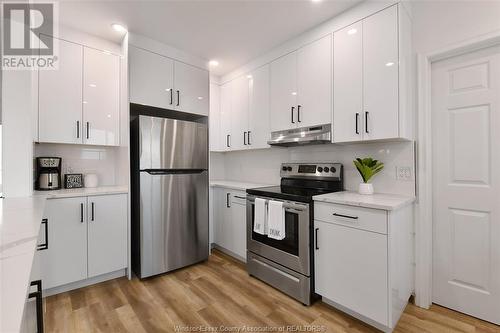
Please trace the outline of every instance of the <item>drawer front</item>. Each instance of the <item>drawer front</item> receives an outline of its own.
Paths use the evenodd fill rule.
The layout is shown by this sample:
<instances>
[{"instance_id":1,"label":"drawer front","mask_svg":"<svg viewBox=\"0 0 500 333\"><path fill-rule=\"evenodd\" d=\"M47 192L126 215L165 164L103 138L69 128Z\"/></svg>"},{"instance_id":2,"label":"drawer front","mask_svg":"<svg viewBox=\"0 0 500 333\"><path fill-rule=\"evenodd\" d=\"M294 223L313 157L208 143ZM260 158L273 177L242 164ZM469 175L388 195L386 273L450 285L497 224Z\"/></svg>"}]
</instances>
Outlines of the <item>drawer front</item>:
<instances>
[{"instance_id":1,"label":"drawer front","mask_svg":"<svg viewBox=\"0 0 500 333\"><path fill-rule=\"evenodd\" d=\"M326 203L319 202L315 202L314 211L314 218L321 221L328 222L374 232L383 234L387 234L387 212L383 210L372 209L352 206Z\"/></svg>"}]
</instances>

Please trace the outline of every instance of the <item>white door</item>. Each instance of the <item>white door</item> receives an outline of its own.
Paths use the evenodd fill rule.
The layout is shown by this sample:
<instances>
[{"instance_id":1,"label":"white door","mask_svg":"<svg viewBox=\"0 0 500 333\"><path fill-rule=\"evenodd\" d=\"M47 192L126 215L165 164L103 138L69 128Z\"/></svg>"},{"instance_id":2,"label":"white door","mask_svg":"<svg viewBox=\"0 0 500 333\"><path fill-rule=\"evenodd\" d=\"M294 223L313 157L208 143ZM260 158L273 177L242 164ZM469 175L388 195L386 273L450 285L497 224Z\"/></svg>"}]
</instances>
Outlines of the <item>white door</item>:
<instances>
[{"instance_id":1,"label":"white door","mask_svg":"<svg viewBox=\"0 0 500 333\"><path fill-rule=\"evenodd\" d=\"M247 143L250 148L268 148L267 142L270 138L270 129L269 120L270 116L269 111L269 65L265 65L250 73L249 90L249 123Z\"/></svg>"},{"instance_id":2,"label":"white door","mask_svg":"<svg viewBox=\"0 0 500 333\"><path fill-rule=\"evenodd\" d=\"M298 127L310 126L326 124L331 124L332 118L332 36L328 35L302 48L297 51L297 117Z\"/></svg>"},{"instance_id":3,"label":"white door","mask_svg":"<svg viewBox=\"0 0 500 333\"><path fill-rule=\"evenodd\" d=\"M132 46L129 46L129 84L130 102L133 103L147 105L167 109L174 109L173 74L173 60L169 58Z\"/></svg>"},{"instance_id":4,"label":"white door","mask_svg":"<svg viewBox=\"0 0 500 333\"><path fill-rule=\"evenodd\" d=\"M432 65L433 210L434 235L433 244L433 302L500 325L500 173L500 130L500 45L437 62Z\"/></svg>"},{"instance_id":5,"label":"white door","mask_svg":"<svg viewBox=\"0 0 500 333\"><path fill-rule=\"evenodd\" d=\"M398 114L399 108L398 89L398 21L397 4L362 20L363 48L363 92L364 108L363 112L364 128L363 135L365 140L385 139L399 137L399 119Z\"/></svg>"},{"instance_id":6,"label":"white door","mask_svg":"<svg viewBox=\"0 0 500 333\"><path fill-rule=\"evenodd\" d=\"M210 151L220 151L220 136L221 138L220 129L220 85L212 83L210 85L210 99L209 122L209 133L210 147Z\"/></svg>"},{"instance_id":7,"label":"white door","mask_svg":"<svg viewBox=\"0 0 500 333\"><path fill-rule=\"evenodd\" d=\"M231 149L236 150L247 149L248 118L249 96L249 78L245 75L235 79L230 83L232 86L231 123Z\"/></svg>"},{"instance_id":8,"label":"white door","mask_svg":"<svg viewBox=\"0 0 500 333\"><path fill-rule=\"evenodd\" d=\"M39 142L66 143L82 143L82 80L83 46L62 40L58 41L59 49L58 68L55 70L41 70L38 72L39 78L39 98L38 102L39 130ZM45 38L52 38L41 36L42 40Z\"/></svg>"},{"instance_id":9,"label":"white door","mask_svg":"<svg viewBox=\"0 0 500 333\"><path fill-rule=\"evenodd\" d=\"M184 112L208 116L209 110L209 75L208 71L195 67L178 61L174 61L174 101L175 103L174 108Z\"/></svg>"},{"instance_id":10,"label":"white door","mask_svg":"<svg viewBox=\"0 0 500 333\"><path fill-rule=\"evenodd\" d=\"M120 60L119 56L98 50L85 47L83 61L83 119L84 127L83 144L119 146L120 104Z\"/></svg>"},{"instance_id":11,"label":"white door","mask_svg":"<svg viewBox=\"0 0 500 333\"><path fill-rule=\"evenodd\" d=\"M362 23L358 22L334 33L334 55L333 59L334 67L333 71L334 75L333 86L334 96L333 101L334 105L333 112L333 142L349 142L362 140L363 122L363 55Z\"/></svg>"},{"instance_id":12,"label":"white door","mask_svg":"<svg viewBox=\"0 0 500 333\"><path fill-rule=\"evenodd\" d=\"M86 212L86 197L78 198L52 199L46 201L45 216L48 220L48 249L43 251L39 251L40 257L41 274L43 282L43 288L48 289L77 281L82 280L87 278L87 235Z\"/></svg>"},{"instance_id":13,"label":"white door","mask_svg":"<svg viewBox=\"0 0 500 333\"><path fill-rule=\"evenodd\" d=\"M293 52L270 63L270 126L272 132L294 128L297 126L297 66L297 52Z\"/></svg>"},{"instance_id":14,"label":"white door","mask_svg":"<svg viewBox=\"0 0 500 333\"><path fill-rule=\"evenodd\" d=\"M315 242L315 288L317 293L322 296L380 323L388 324L388 273L387 236L377 233L315 220L314 224L316 237Z\"/></svg>"},{"instance_id":15,"label":"white door","mask_svg":"<svg viewBox=\"0 0 500 333\"><path fill-rule=\"evenodd\" d=\"M232 103L232 81L227 83L226 83L221 86L220 97L221 104L220 105L220 133L219 137L220 141L220 147L222 151L227 151L231 150L231 145L232 137L231 139L232 131L231 119Z\"/></svg>"},{"instance_id":16,"label":"white door","mask_svg":"<svg viewBox=\"0 0 500 333\"><path fill-rule=\"evenodd\" d=\"M232 234L232 247L230 250L240 257L242 258L246 258L246 201L244 194L237 193L233 193L231 206L231 221L230 219Z\"/></svg>"},{"instance_id":17,"label":"white door","mask_svg":"<svg viewBox=\"0 0 500 333\"><path fill-rule=\"evenodd\" d=\"M88 276L92 277L126 268L127 266L127 197L124 193L116 195L108 195L88 197Z\"/></svg>"},{"instance_id":18,"label":"white door","mask_svg":"<svg viewBox=\"0 0 500 333\"><path fill-rule=\"evenodd\" d=\"M229 249L231 246L231 233L229 221L231 220L231 198L230 193L228 190L221 188L216 188L214 192L215 200L215 209L214 213L215 217L214 221L215 225L215 233L214 238L217 245L226 249Z\"/></svg>"}]
</instances>

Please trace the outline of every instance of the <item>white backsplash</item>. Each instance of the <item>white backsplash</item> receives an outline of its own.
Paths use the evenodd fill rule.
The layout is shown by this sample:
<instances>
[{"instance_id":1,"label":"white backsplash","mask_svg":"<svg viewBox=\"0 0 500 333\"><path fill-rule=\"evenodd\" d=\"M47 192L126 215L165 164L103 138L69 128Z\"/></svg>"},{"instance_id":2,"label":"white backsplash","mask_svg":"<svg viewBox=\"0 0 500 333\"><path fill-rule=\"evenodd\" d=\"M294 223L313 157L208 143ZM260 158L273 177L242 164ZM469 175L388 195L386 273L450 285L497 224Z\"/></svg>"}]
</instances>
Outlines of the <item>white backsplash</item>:
<instances>
[{"instance_id":1,"label":"white backsplash","mask_svg":"<svg viewBox=\"0 0 500 333\"><path fill-rule=\"evenodd\" d=\"M56 144L51 144L43 143L34 145L34 157L44 156L53 157L62 157L62 174L73 173L80 173L85 174L90 173L94 173L98 175L99 182L99 186L104 185L117 185L115 176L116 164L116 152L117 148L113 147L76 145Z\"/></svg>"},{"instance_id":2,"label":"white backsplash","mask_svg":"<svg viewBox=\"0 0 500 333\"><path fill-rule=\"evenodd\" d=\"M276 148L247 151L240 151L224 153L211 153L211 171L212 175L222 176L220 170L223 163L223 177L210 177L214 179L220 179L271 184L279 184L280 178L280 164L287 162L335 162L342 163L344 167L344 186L346 190L357 191L361 178L352 162L357 157L372 157L381 161L386 165L383 170L373 178L375 192L408 195L415 195L414 142L385 142L383 143L363 143L343 145L316 145L288 148ZM412 176L410 181L396 179L396 167L410 167Z\"/></svg>"}]
</instances>

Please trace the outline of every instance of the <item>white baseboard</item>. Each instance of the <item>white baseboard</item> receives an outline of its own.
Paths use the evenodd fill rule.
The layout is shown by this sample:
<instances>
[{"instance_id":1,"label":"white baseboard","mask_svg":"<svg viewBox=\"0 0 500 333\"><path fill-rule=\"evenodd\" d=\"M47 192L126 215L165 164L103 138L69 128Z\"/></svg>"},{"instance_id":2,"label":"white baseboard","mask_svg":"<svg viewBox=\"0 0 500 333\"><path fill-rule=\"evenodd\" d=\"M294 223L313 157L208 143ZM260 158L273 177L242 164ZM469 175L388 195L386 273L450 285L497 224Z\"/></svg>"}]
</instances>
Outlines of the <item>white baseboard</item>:
<instances>
[{"instance_id":1,"label":"white baseboard","mask_svg":"<svg viewBox=\"0 0 500 333\"><path fill-rule=\"evenodd\" d=\"M65 292L72 290L81 288L109 280L121 277L126 276L126 269L122 269L117 271L101 275L87 279L75 282L60 286L44 290L43 291L43 296L45 297ZM42 283L43 286L43 280Z\"/></svg>"},{"instance_id":2,"label":"white baseboard","mask_svg":"<svg viewBox=\"0 0 500 333\"><path fill-rule=\"evenodd\" d=\"M246 263L246 257L244 258L231 251L224 248L214 243L212 243L212 249L216 249L238 260L244 262L242 263Z\"/></svg>"}]
</instances>

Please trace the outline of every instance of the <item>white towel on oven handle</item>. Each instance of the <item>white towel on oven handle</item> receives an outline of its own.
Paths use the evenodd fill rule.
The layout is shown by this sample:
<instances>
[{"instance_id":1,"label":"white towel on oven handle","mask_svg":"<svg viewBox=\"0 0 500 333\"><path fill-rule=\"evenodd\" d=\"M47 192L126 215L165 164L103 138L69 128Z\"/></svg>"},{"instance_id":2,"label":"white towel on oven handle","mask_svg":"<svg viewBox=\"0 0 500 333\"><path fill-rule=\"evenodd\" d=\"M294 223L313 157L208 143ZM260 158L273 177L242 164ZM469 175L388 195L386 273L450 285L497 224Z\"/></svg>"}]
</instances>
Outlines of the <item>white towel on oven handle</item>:
<instances>
[{"instance_id":1,"label":"white towel on oven handle","mask_svg":"<svg viewBox=\"0 0 500 333\"><path fill-rule=\"evenodd\" d=\"M266 202L267 200L260 198L255 198L254 211L254 226L253 231L259 234L266 235L267 235L267 226L268 214Z\"/></svg>"},{"instance_id":2,"label":"white towel on oven handle","mask_svg":"<svg viewBox=\"0 0 500 333\"><path fill-rule=\"evenodd\" d=\"M268 237L274 239L279 240L283 240L285 237L285 214L283 204L283 202L277 201L269 200L268 207L268 234L267 232Z\"/></svg>"}]
</instances>

